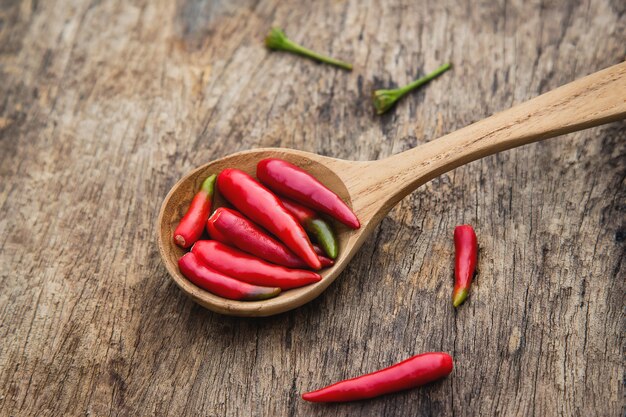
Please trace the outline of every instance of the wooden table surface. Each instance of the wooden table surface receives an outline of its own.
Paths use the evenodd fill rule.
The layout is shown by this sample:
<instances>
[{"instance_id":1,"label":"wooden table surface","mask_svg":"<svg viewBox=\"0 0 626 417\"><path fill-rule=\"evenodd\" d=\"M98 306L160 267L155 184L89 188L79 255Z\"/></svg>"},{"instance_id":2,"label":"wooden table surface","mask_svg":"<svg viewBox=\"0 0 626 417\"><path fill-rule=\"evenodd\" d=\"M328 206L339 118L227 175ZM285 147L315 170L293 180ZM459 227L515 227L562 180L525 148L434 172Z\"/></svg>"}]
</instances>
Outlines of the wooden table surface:
<instances>
[{"instance_id":1,"label":"wooden table surface","mask_svg":"<svg viewBox=\"0 0 626 417\"><path fill-rule=\"evenodd\" d=\"M236 151L265 146L285 146L358 161L381 158L415 146L626 58L626 5L620 0L467 2L463 7L446 0L418 2L408 0L287 2L273 1L155 1L3 0L0 13L0 415L345 416L483 416L623 415L625 408L624 366L626 198L626 123L616 123L491 156L437 178L398 204L340 277L320 298L294 311L265 319L240 319L213 314L188 300L169 278L157 252L155 223L161 202L172 185L191 168ZM342 405L315 405L300 400L299 393L348 377L369 372L424 351L446 351L454 356L456 369L447 379L419 389L368 401ZM453 281L453 227L464 222L474 224L480 241L479 273L468 301L455 312L450 300ZM262 39L271 25L281 25L293 39L356 64L349 73L290 55L265 51ZM403 84L449 60L455 69L404 100L383 118L373 115L369 94L376 88Z\"/></svg>"}]
</instances>

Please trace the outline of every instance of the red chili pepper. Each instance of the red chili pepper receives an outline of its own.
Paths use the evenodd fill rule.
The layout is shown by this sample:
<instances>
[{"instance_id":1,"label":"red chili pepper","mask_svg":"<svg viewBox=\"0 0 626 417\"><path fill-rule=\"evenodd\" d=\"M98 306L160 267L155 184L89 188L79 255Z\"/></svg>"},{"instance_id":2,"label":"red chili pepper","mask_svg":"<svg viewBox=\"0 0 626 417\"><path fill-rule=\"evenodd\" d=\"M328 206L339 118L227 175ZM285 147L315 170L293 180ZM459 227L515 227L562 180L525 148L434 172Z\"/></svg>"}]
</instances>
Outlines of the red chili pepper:
<instances>
[{"instance_id":1,"label":"red chili pepper","mask_svg":"<svg viewBox=\"0 0 626 417\"><path fill-rule=\"evenodd\" d=\"M250 219L266 229L280 239L288 248L305 261L307 265L314 269L321 269L321 264L311 245L310 241L306 233L297 221L284 207L278 198L270 191L246 173L237 169L226 169L218 175L217 183L220 193L241 212Z\"/></svg>"},{"instance_id":2,"label":"red chili pepper","mask_svg":"<svg viewBox=\"0 0 626 417\"><path fill-rule=\"evenodd\" d=\"M457 307L463 303L468 295L471 283L474 275L477 262L477 255L478 249L477 238L473 228L469 225L456 226L454 233L455 251L455 285L452 298L454 307Z\"/></svg>"},{"instance_id":3,"label":"red chili pepper","mask_svg":"<svg viewBox=\"0 0 626 417\"><path fill-rule=\"evenodd\" d=\"M272 264L216 241L208 241L200 240L193 246L192 251L204 264L211 268L242 281L261 286L276 286L284 290L304 286L321 280L321 276L313 271L297 269L290 269L277 265Z\"/></svg>"},{"instance_id":4,"label":"red chili pepper","mask_svg":"<svg viewBox=\"0 0 626 417\"><path fill-rule=\"evenodd\" d=\"M451 373L453 366L452 356L442 352L432 352L414 356L390 367L375 372L339 382L316 391L303 394L302 399L313 402L345 402L371 398L386 394L417 387L444 377Z\"/></svg>"},{"instance_id":5,"label":"red chili pepper","mask_svg":"<svg viewBox=\"0 0 626 417\"><path fill-rule=\"evenodd\" d=\"M271 298L276 296L281 292L281 288L274 288L252 285L232 278L215 271L200 263L198 259L194 253L188 252L179 259L178 263L181 273L188 279L197 286L221 297L236 300L261 300Z\"/></svg>"},{"instance_id":6,"label":"red chili pepper","mask_svg":"<svg viewBox=\"0 0 626 417\"><path fill-rule=\"evenodd\" d=\"M216 210L208 219L207 228L212 239L241 250L275 264L291 268L307 268L306 263L281 243L270 236L258 226L236 211L222 207ZM334 265L334 261L324 256L321 248L314 246L313 247L323 267Z\"/></svg>"},{"instance_id":7,"label":"red chili pepper","mask_svg":"<svg viewBox=\"0 0 626 417\"><path fill-rule=\"evenodd\" d=\"M174 232L174 240L176 244L184 248L188 248L199 239L203 231L205 222L209 215L211 208L211 202L214 190L216 175L212 175L204 180L199 191L195 195L186 213L181 220Z\"/></svg>"},{"instance_id":8,"label":"red chili pepper","mask_svg":"<svg viewBox=\"0 0 626 417\"><path fill-rule=\"evenodd\" d=\"M267 234L258 226L235 211L227 208L218 208L209 218L207 226L212 231L216 231L210 236L216 240L237 248L267 261L280 265L292 268L298 268L307 267L306 263L292 252L284 245L271 237ZM223 238L227 238L225 242Z\"/></svg>"},{"instance_id":9,"label":"red chili pepper","mask_svg":"<svg viewBox=\"0 0 626 417\"><path fill-rule=\"evenodd\" d=\"M286 198L280 198L286 209L297 219L307 232L314 236L314 237L324 250L325 254L332 259L336 258L338 254L338 246L336 238L331 227L326 221L319 217L317 213L312 210Z\"/></svg>"},{"instance_id":10,"label":"red chili pepper","mask_svg":"<svg viewBox=\"0 0 626 417\"><path fill-rule=\"evenodd\" d=\"M357 229L361 226L357 217L342 199L307 172L289 162L279 159L270 158L260 161L257 165L257 176L261 182L280 195L287 197L307 206L325 213L335 218L349 227Z\"/></svg>"}]
</instances>

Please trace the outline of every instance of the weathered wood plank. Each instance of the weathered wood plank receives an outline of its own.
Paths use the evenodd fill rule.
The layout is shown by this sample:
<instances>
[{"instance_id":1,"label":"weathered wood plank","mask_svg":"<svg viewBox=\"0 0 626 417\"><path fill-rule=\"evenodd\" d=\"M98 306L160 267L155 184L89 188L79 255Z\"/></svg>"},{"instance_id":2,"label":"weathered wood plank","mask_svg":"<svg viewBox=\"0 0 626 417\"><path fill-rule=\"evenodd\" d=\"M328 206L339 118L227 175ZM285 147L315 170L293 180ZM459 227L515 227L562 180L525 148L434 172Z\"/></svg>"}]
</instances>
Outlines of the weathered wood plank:
<instances>
[{"instance_id":1,"label":"weathered wood plank","mask_svg":"<svg viewBox=\"0 0 626 417\"><path fill-rule=\"evenodd\" d=\"M155 222L160 202L174 182L192 167L235 151L262 146L286 146L349 159L374 159L404 150L626 58L626 15L622 2L606 0L579 2L498 2L462 6L446 1L323 1L312 4L271 1L22 1L1 1L0 12L0 340L0 415L584 415L621 415L625 410L623 376L626 207L626 124L617 123L503 153L465 166L426 185L395 208L341 277L324 295L301 309L272 318L248 320L217 316L193 304L172 284L160 262L155 243ZM457 359L452 377L419 390L356 404L322 407L300 401L299 393L339 379L367 372L427 350L445 350ZM475 225L481 246L480 273L468 302L455 313L449 300L452 284L452 228L465 221ZM269 54L262 46L263 36L271 24L281 25L295 40L354 62L355 71L348 73L284 54ZM369 96L373 88L403 83L449 59L455 70L405 100L384 117L373 116Z\"/></svg>"}]
</instances>

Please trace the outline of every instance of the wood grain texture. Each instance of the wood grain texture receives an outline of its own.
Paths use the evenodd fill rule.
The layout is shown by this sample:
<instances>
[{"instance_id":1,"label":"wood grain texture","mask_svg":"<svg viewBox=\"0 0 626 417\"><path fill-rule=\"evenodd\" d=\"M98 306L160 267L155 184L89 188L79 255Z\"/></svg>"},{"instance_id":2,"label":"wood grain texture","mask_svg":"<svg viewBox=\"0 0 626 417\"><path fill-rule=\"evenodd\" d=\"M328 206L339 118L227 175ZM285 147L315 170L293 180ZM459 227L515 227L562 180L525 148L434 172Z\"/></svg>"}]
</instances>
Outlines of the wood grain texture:
<instances>
[{"instance_id":1,"label":"wood grain texture","mask_svg":"<svg viewBox=\"0 0 626 417\"><path fill-rule=\"evenodd\" d=\"M256 147L285 146L345 159L365 160L381 158L415 146L626 58L626 9L621 1L524 2L518 1L459 5L446 1L324 1L309 3L266 1L0 1L0 406L0 415L331 415L360 416L399 415L624 415L624 298L626 270L626 125L621 122L495 155L443 175L406 198L388 215L339 279L319 298L296 311L265 319L238 319L213 314L188 300L168 278L155 244L157 210L170 187L189 169L233 152ZM378 369L417 353L439 349L453 354L457 365L450 378L421 389L356 404L325 406L303 403L298 394L342 378ZM468 302L455 312L451 304L454 225L465 222L475 225L481 247L478 276ZM271 24L282 26L293 39L356 64L351 74L262 48L262 38ZM375 117L368 96L374 88L402 84L450 59L456 68L408 98L383 117Z\"/></svg>"}]
</instances>

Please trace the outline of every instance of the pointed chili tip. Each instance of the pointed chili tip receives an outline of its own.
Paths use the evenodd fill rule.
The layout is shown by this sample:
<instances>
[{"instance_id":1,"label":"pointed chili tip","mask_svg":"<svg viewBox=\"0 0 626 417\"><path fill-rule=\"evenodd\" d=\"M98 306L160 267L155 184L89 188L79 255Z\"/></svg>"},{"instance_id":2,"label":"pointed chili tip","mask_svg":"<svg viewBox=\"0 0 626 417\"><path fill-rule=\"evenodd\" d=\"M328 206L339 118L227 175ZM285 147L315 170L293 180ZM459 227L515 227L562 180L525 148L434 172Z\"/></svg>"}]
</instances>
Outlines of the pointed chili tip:
<instances>
[{"instance_id":1,"label":"pointed chili tip","mask_svg":"<svg viewBox=\"0 0 626 417\"><path fill-rule=\"evenodd\" d=\"M313 402L319 402L317 401L316 401L316 397L315 392L308 392L301 395L302 399L306 401Z\"/></svg>"},{"instance_id":2,"label":"pointed chili tip","mask_svg":"<svg viewBox=\"0 0 626 417\"><path fill-rule=\"evenodd\" d=\"M454 307L459 307L466 299L468 295L468 290L466 289L458 289L460 290L455 290L453 294L453 303Z\"/></svg>"},{"instance_id":3,"label":"pointed chili tip","mask_svg":"<svg viewBox=\"0 0 626 417\"><path fill-rule=\"evenodd\" d=\"M320 256L318 255L320 259L320 261L323 267L330 267L334 265L335 263L336 262L332 259L328 258L324 256Z\"/></svg>"},{"instance_id":4,"label":"pointed chili tip","mask_svg":"<svg viewBox=\"0 0 626 417\"><path fill-rule=\"evenodd\" d=\"M361 226L360 222L358 218L354 212L346 205L348 212L343 214L342 218L337 218L340 222L349 227L352 229L359 229Z\"/></svg>"},{"instance_id":5,"label":"pointed chili tip","mask_svg":"<svg viewBox=\"0 0 626 417\"><path fill-rule=\"evenodd\" d=\"M309 267L316 271L322 269L322 264L318 256L311 245L310 247L312 252L314 256L310 257L307 259L302 258L308 266Z\"/></svg>"},{"instance_id":6,"label":"pointed chili tip","mask_svg":"<svg viewBox=\"0 0 626 417\"><path fill-rule=\"evenodd\" d=\"M357 216L351 208L344 202L345 208L346 210L342 214L341 218L337 217L340 222L352 229L358 229L362 226Z\"/></svg>"},{"instance_id":7,"label":"pointed chili tip","mask_svg":"<svg viewBox=\"0 0 626 417\"><path fill-rule=\"evenodd\" d=\"M441 352L442 366L441 368L442 372L442 378L448 375L453 371L454 367L454 362L453 357L448 354L444 352Z\"/></svg>"}]
</instances>

